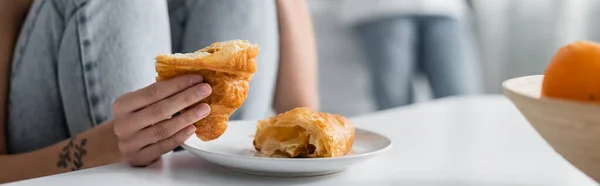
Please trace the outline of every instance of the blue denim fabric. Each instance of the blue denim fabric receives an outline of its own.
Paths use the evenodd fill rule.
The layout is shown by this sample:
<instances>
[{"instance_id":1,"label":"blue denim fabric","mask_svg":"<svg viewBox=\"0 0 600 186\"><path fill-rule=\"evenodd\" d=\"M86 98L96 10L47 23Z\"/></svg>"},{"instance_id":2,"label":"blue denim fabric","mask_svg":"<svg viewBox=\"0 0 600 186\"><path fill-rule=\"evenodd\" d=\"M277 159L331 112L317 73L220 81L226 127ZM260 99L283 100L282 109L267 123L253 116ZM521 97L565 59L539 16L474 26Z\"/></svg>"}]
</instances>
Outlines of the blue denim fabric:
<instances>
[{"instance_id":1,"label":"blue denim fabric","mask_svg":"<svg viewBox=\"0 0 600 186\"><path fill-rule=\"evenodd\" d=\"M434 98L465 94L482 93L481 76L478 62L476 58L470 33L462 22L453 18L441 16L398 16L362 23L355 26L356 32L364 47L364 51L367 57L367 65L373 80L372 85L374 98L378 109L387 109L413 103L412 77L419 71L426 75L430 83Z\"/></svg>"}]
</instances>

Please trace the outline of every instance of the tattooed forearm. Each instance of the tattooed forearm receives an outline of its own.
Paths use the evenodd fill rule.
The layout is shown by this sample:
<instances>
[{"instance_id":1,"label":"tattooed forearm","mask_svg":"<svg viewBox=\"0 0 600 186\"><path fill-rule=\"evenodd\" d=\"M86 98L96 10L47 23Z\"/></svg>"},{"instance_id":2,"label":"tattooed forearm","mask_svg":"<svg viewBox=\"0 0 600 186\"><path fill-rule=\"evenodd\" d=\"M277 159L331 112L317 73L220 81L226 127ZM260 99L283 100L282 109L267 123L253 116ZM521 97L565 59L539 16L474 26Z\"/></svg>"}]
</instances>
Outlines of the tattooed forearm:
<instances>
[{"instance_id":1,"label":"tattooed forearm","mask_svg":"<svg viewBox=\"0 0 600 186\"><path fill-rule=\"evenodd\" d=\"M62 150L59 154L59 158L57 163L57 167L70 169L73 171L81 169L84 165L82 159L87 153L85 146L88 140L85 138L78 140L76 135L69 142Z\"/></svg>"}]
</instances>

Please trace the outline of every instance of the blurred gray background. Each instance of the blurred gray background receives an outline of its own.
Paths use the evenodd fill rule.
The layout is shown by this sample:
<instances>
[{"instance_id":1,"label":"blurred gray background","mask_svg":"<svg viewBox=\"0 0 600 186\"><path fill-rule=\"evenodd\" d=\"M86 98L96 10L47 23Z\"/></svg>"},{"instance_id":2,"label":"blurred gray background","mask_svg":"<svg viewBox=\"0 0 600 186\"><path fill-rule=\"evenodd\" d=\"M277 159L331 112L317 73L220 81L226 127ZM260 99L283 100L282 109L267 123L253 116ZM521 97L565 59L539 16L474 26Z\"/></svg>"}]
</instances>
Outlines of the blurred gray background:
<instances>
[{"instance_id":1,"label":"blurred gray background","mask_svg":"<svg viewBox=\"0 0 600 186\"><path fill-rule=\"evenodd\" d=\"M542 74L548 62L557 49L562 45L579 40L600 41L600 21L595 20L600 17L600 0L472 0L475 11L472 17L475 36L477 40L479 61L482 65L482 72L484 72L485 93L492 94L501 94L501 82L509 78L527 75ZM373 102L369 88L369 77L364 66L368 64L368 60L359 51L359 47L353 33L341 24L338 17L339 0L309 0L315 28L319 50L321 107L323 111L338 113L350 116L369 112L374 110ZM430 100L430 94L426 79L417 75L415 89L417 102Z\"/></svg>"}]
</instances>

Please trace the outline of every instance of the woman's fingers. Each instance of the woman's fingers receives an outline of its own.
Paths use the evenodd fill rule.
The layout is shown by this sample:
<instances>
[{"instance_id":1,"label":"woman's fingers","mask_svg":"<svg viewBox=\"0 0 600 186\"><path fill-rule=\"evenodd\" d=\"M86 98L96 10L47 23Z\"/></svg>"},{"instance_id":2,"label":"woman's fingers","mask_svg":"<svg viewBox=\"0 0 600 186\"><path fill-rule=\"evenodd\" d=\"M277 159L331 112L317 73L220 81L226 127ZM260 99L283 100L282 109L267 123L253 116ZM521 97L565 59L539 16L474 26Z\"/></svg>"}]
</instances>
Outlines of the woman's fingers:
<instances>
[{"instance_id":1,"label":"woman's fingers","mask_svg":"<svg viewBox=\"0 0 600 186\"><path fill-rule=\"evenodd\" d=\"M154 83L146 87L133 92L128 93L116 99L113 106L113 110L117 116L135 111L143 108L151 104L161 100L186 89L202 82L204 77L197 75L186 75L167 80Z\"/></svg>"},{"instance_id":2,"label":"woman's fingers","mask_svg":"<svg viewBox=\"0 0 600 186\"><path fill-rule=\"evenodd\" d=\"M115 126L115 131L116 135L121 137L130 136L139 131L149 126L167 119L177 112L191 105L200 101L210 95L212 90L208 84L202 82L202 84L191 87L184 91L162 100L151 105L126 117L124 123L127 125L121 125Z\"/></svg>"},{"instance_id":3,"label":"woman's fingers","mask_svg":"<svg viewBox=\"0 0 600 186\"><path fill-rule=\"evenodd\" d=\"M153 104L135 113L132 117L133 121L136 121L136 123L130 123L134 126L137 125L136 129L140 130L146 127L150 124L154 124L162 121L169 118L174 114L189 106L198 102L207 97L211 94L212 90L210 86L206 83L202 83L170 97Z\"/></svg>"},{"instance_id":4,"label":"woman's fingers","mask_svg":"<svg viewBox=\"0 0 600 186\"><path fill-rule=\"evenodd\" d=\"M200 104L192 108L177 116L170 118L175 113L196 103L209 96L212 92L211 87L205 83L200 83L204 80L201 76L193 75L189 75L158 82L137 91L126 94L118 98L114 103L114 111L116 116L114 130L119 139L119 150L124 154L127 161L134 166L144 166L149 164L158 158L163 154L168 152L180 145L192 135L196 129L193 123L207 116L210 112L210 107L206 104Z\"/></svg>"},{"instance_id":5,"label":"woman's fingers","mask_svg":"<svg viewBox=\"0 0 600 186\"><path fill-rule=\"evenodd\" d=\"M177 116L154 125L146 128L137 133L134 137L127 139L119 145L121 152L127 153L131 153L139 150L148 145L168 138L172 136L182 129L191 125L195 122L207 116L210 112L210 108L207 104L203 103L189 110L188 110Z\"/></svg>"},{"instance_id":6,"label":"woman's fingers","mask_svg":"<svg viewBox=\"0 0 600 186\"><path fill-rule=\"evenodd\" d=\"M129 163L134 166L144 166L149 164L160 157L161 155L171 151L178 146L182 144L194 133L196 129L194 125L189 125L189 126L178 132L174 135L166 139L153 144L143 148L139 152L132 156L128 158Z\"/></svg>"}]
</instances>

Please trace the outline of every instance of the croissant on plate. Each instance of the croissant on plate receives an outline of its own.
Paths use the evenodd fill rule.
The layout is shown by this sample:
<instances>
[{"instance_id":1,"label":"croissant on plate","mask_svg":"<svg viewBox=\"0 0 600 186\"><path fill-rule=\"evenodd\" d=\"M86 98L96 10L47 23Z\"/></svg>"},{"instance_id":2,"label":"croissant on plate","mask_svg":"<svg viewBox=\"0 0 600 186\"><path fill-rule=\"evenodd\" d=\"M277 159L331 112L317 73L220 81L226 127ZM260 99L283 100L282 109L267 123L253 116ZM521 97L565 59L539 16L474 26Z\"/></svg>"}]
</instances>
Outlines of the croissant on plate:
<instances>
[{"instance_id":1,"label":"croissant on plate","mask_svg":"<svg viewBox=\"0 0 600 186\"><path fill-rule=\"evenodd\" d=\"M270 157L302 157L315 158L343 156L350 152L354 143L355 129L352 123L344 116L314 111L305 107L300 107L267 119L258 122L256 132L254 138L254 146L256 150Z\"/></svg>"},{"instance_id":2,"label":"croissant on plate","mask_svg":"<svg viewBox=\"0 0 600 186\"><path fill-rule=\"evenodd\" d=\"M250 81L256 71L256 58L259 52L259 46L244 40L230 40L232 41L218 42L214 43L207 47L192 53L163 54L156 57L155 69L158 74L157 81L160 81L187 74L199 74L204 77L204 81L212 87L212 94L198 103L189 107L191 108L200 103L207 103L211 108L210 114L204 118L194 123L196 130L195 134L203 141L209 141L220 137L226 129L228 120L231 114L239 108L245 100L247 96Z\"/></svg>"}]
</instances>

